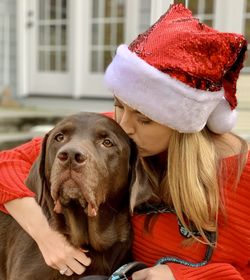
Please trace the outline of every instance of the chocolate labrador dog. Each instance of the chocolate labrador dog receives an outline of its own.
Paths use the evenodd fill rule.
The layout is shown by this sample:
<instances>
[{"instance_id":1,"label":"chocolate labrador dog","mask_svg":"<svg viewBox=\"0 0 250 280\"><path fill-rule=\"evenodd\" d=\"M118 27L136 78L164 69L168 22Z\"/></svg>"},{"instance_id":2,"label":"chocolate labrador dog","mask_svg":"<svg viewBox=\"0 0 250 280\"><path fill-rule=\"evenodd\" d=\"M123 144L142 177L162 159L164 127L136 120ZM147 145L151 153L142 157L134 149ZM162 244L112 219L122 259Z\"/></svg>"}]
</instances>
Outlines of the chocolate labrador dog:
<instances>
[{"instance_id":1,"label":"chocolate labrador dog","mask_svg":"<svg viewBox=\"0 0 250 280\"><path fill-rule=\"evenodd\" d=\"M135 165L137 154L135 145L115 121L103 115L94 113L80 113L65 118L60 122L44 137L39 158L35 162L26 181L27 186L36 193L37 202L40 204L52 227L64 234L67 239L75 246L88 250L88 254L92 261L83 276L94 274L109 275L121 265L130 260L131 235L129 204L129 198L133 181L136 185L135 189L139 188L140 183L145 183L135 173ZM0 279L24 280L44 279L48 280L63 279L78 279L82 276L74 275L70 277L60 275L58 271L51 268L46 265L36 243L22 229L10 215L0 213Z\"/></svg>"}]
</instances>

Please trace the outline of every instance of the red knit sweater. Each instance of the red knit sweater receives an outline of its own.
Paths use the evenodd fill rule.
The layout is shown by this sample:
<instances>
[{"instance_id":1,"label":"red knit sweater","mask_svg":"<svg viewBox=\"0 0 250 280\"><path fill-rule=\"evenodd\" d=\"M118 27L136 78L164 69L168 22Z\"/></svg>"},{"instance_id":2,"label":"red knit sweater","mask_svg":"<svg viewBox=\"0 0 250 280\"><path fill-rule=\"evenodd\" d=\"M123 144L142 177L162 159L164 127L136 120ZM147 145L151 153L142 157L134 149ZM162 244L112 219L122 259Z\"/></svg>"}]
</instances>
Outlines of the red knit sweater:
<instances>
[{"instance_id":1,"label":"red knit sweater","mask_svg":"<svg viewBox=\"0 0 250 280\"><path fill-rule=\"evenodd\" d=\"M250 194L250 153L248 154L248 160L243 172L239 184L235 190L232 186L232 182L236 175L235 172L231 172L225 185L224 190L226 210L226 216L219 216L219 227L218 242L211 260L209 264L198 268L189 267L184 265L168 263L176 279L199 280L231 280L250 279L250 204L249 200ZM145 215L134 215L132 219L134 232L133 253L136 260L142 261L151 266L160 258L166 256L173 256L194 262L202 262L206 248L204 245L195 243L191 246L185 247L182 244L184 237L180 234L177 221L175 214L165 213L159 215L152 230L148 233L143 230ZM34 195L23 183L29 172L31 165L37 157L40 150L41 138L36 138L30 142L12 150L0 152L0 210L7 212L3 204L10 200L17 198ZM224 160L228 170L233 170L237 162L236 157L231 157Z\"/></svg>"}]
</instances>

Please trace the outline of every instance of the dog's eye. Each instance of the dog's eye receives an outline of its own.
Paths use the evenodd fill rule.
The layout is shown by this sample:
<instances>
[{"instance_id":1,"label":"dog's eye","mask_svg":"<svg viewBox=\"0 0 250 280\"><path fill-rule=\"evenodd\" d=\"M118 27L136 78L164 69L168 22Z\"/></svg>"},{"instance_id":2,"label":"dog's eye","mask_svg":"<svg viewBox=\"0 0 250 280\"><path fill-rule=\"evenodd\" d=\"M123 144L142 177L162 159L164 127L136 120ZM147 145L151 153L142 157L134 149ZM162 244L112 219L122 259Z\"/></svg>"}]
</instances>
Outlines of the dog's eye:
<instances>
[{"instance_id":1,"label":"dog's eye","mask_svg":"<svg viewBox=\"0 0 250 280\"><path fill-rule=\"evenodd\" d=\"M108 138L104 139L105 140L101 143L106 147L112 147L113 145L112 141L109 139Z\"/></svg>"},{"instance_id":2,"label":"dog's eye","mask_svg":"<svg viewBox=\"0 0 250 280\"><path fill-rule=\"evenodd\" d=\"M55 136L55 140L58 142L62 142L64 139L64 134L60 133L59 133Z\"/></svg>"}]
</instances>

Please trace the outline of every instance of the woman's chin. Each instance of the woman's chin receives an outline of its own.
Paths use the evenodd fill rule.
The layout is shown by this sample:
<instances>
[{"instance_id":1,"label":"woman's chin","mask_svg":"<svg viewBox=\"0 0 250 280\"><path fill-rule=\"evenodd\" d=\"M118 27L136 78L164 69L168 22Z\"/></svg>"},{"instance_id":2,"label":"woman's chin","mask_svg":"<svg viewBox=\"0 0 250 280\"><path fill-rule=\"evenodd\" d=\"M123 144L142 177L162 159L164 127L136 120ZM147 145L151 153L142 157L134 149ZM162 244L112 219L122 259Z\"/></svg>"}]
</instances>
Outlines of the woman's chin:
<instances>
[{"instance_id":1,"label":"woman's chin","mask_svg":"<svg viewBox=\"0 0 250 280\"><path fill-rule=\"evenodd\" d=\"M146 157L150 155L143 149L141 148L138 148L138 151L139 157Z\"/></svg>"},{"instance_id":2,"label":"woman's chin","mask_svg":"<svg viewBox=\"0 0 250 280\"><path fill-rule=\"evenodd\" d=\"M143 149L139 148L138 151L139 157L149 157L154 155L154 154L147 151Z\"/></svg>"}]
</instances>

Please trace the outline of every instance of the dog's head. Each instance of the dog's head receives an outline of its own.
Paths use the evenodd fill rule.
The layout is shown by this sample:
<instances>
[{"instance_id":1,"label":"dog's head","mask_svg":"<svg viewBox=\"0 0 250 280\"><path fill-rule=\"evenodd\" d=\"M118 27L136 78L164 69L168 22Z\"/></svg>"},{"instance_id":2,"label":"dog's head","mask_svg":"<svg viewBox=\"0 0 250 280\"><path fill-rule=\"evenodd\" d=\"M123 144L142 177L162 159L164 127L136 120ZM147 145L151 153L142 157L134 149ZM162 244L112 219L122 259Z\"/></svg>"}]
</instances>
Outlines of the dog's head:
<instances>
[{"instance_id":1,"label":"dog's head","mask_svg":"<svg viewBox=\"0 0 250 280\"><path fill-rule=\"evenodd\" d=\"M99 206L107 200L107 198L114 197L119 193L124 186L128 186L131 163L136 158L136 149L126 134L114 120L100 114L92 113L80 113L65 118L54 127L45 137L43 141L41 153L34 168L39 169L40 176L49 189L56 206L56 211L60 211L60 207L67 207L72 200L78 201L84 209L88 216L93 216L97 215Z\"/></svg>"}]
</instances>

